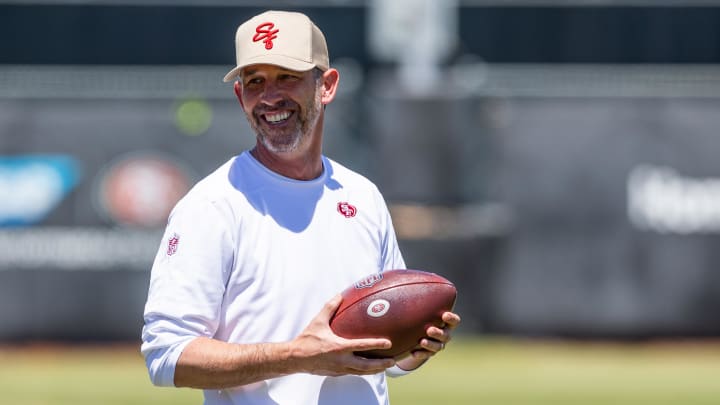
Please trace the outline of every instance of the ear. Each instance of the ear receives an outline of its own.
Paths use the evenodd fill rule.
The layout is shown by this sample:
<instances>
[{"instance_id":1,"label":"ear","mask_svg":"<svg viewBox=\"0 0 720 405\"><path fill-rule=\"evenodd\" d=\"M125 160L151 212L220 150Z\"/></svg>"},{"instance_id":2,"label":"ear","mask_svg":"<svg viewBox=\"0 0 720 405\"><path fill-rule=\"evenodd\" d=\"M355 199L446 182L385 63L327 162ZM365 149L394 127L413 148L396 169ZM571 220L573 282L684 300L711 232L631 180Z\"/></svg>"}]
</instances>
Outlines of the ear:
<instances>
[{"instance_id":1,"label":"ear","mask_svg":"<svg viewBox=\"0 0 720 405\"><path fill-rule=\"evenodd\" d=\"M339 73L335 68L330 68L323 73L323 79L322 94L321 101L323 105L329 104L334 98L336 94L339 82Z\"/></svg>"},{"instance_id":2,"label":"ear","mask_svg":"<svg viewBox=\"0 0 720 405\"><path fill-rule=\"evenodd\" d=\"M239 81L235 81L234 86L234 91L237 98L242 107L244 107L244 105L242 99L242 87Z\"/></svg>"}]
</instances>

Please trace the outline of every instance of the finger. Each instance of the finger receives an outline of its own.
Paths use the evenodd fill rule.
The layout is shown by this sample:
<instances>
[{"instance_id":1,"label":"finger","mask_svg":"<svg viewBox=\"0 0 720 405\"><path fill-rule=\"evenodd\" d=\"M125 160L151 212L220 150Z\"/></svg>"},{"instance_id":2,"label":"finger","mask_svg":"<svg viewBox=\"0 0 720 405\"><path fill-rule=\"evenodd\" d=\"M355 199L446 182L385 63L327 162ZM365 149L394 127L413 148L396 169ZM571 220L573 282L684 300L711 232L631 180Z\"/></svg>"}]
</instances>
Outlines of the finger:
<instances>
[{"instance_id":1,"label":"finger","mask_svg":"<svg viewBox=\"0 0 720 405\"><path fill-rule=\"evenodd\" d=\"M388 349L392 347L392 343L390 340L382 338L368 338L366 339L344 339L347 345L347 349L355 352L358 351L377 350L384 349Z\"/></svg>"},{"instance_id":2,"label":"finger","mask_svg":"<svg viewBox=\"0 0 720 405\"><path fill-rule=\"evenodd\" d=\"M434 354L433 352L423 349L418 349L420 350L415 350L411 352L411 356L416 360L421 361L426 360L433 356Z\"/></svg>"},{"instance_id":3,"label":"finger","mask_svg":"<svg viewBox=\"0 0 720 405\"><path fill-rule=\"evenodd\" d=\"M421 348L427 351L432 352L431 354L437 353L445 348L445 343L443 342L432 339L422 339L420 343Z\"/></svg>"},{"instance_id":4,"label":"finger","mask_svg":"<svg viewBox=\"0 0 720 405\"><path fill-rule=\"evenodd\" d=\"M432 326L426 329L425 334L426 332L429 338L430 337L437 340L444 341L451 336L450 335L450 334L445 331L445 329L441 329L436 326Z\"/></svg>"},{"instance_id":5,"label":"finger","mask_svg":"<svg viewBox=\"0 0 720 405\"><path fill-rule=\"evenodd\" d=\"M427 336L431 338L439 341L445 343L449 342L451 338L450 333L446 330L431 326L426 330Z\"/></svg>"},{"instance_id":6,"label":"finger","mask_svg":"<svg viewBox=\"0 0 720 405\"><path fill-rule=\"evenodd\" d=\"M460 316L454 313L450 312L445 312L442 316L442 320L446 323L449 328L452 329L456 327L460 324L461 320Z\"/></svg>"},{"instance_id":7,"label":"finger","mask_svg":"<svg viewBox=\"0 0 720 405\"><path fill-rule=\"evenodd\" d=\"M355 360L350 363L347 367L355 374L375 374L383 371L395 365L395 360L391 358L371 359L364 358L360 356L355 356Z\"/></svg>"}]
</instances>

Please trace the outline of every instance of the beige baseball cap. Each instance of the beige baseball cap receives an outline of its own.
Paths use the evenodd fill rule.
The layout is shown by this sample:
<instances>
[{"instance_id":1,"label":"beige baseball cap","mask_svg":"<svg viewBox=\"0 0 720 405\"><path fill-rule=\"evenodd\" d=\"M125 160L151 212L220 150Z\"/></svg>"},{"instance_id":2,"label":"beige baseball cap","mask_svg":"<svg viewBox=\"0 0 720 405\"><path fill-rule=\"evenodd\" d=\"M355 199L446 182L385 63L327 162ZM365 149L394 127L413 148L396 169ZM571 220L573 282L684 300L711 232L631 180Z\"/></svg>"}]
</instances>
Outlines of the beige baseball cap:
<instances>
[{"instance_id":1,"label":"beige baseball cap","mask_svg":"<svg viewBox=\"0 0 720 405\"><path fill-rule=\"evenodd\" d=\"M307 71L317 67L324 71L329 68L329 59L327 45L323 34L317 26L305 15L297 12L275 11L267 11L252 18L238 27L235 38L237 66L225 75L223 81L228 82L236 79L244 67L255 64L272 64L296 71Z\"/></svg>"}]
</instances>

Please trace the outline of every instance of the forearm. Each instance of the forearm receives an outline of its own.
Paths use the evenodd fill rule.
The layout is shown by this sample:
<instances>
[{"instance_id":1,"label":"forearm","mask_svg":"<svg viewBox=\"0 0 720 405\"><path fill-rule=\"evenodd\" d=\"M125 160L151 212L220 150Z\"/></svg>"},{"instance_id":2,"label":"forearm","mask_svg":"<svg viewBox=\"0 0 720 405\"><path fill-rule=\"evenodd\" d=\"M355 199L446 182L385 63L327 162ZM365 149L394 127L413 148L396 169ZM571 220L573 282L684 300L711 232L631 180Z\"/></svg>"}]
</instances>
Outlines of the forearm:
<instances>
[{"instance_id":1,"label":"forearm","mask_svg":"<svg viewBox=\"0 0 720 405\"><path fill-rule=\"evenodd\" d=\"M341 302L343 296L339 295L327 302L321 311L294 340L284 343L234 344L203 337L195 338L184 348L175 365L173 380L174 386L210 389L218 389L239 386L277 377L301 372L328 376L377 374L396 364L393 359L368 359L355 355L354 352L390 348L391 342L386 339L371 338L359 339L344 339L334 334L329 325L329 321Z\"/></svg>"},{"instance_id":2,"label":"forearm","mask_svg":"<svg viewBox=\"0 0 720 405\"><path fill-rule=\"evenodd\" d=\"M179 387L187 387L207 389L219 389L244 385L301 371L292 356L290 344L286 343L233 344L203 337L199 337L190 342L180 356L175 369L174 384Z\"/></svg>"}]
</instances>

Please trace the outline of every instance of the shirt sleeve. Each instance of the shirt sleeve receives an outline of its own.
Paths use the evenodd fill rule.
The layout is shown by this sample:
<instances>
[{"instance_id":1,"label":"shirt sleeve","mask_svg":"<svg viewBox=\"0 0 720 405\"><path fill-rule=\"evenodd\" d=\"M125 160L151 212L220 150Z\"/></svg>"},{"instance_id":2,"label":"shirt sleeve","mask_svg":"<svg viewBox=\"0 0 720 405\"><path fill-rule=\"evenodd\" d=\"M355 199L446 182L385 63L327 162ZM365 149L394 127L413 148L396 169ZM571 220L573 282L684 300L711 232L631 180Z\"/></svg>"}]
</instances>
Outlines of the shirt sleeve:
<instances>
[{"instance_id":1,"label":"shirt sleeve","mask_svg":"<svg viewBox=\"0 0 720 405\"><path fill-rule=\"evenodd\" d=\"M386 204L380 192L376 189L376 193L377 203L380 210L381 219L382 245L382 256L381 270L405 269L406 265L400 250L390 213Z\"/></svg>"},{"instance_id":2,"label":"shirt sleeve","mask_svg":"<svg viewBox=\"0 0 720 405\"><path fill-rule=\"evenodd\" d=\"M234 245L229 228L232 220L223 215L215 203L201 199L191 199L186 196L175 208L171 214L152 268L147 301L145 307L141 349L153 384L161 386L173 386L176 363L186 345L196 337L212 337L218 328L222 301L233 259Z\"/></svg>"}]
</instances>

